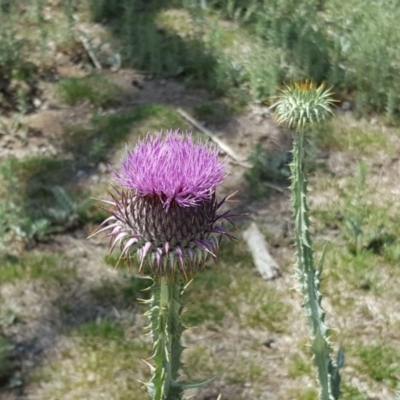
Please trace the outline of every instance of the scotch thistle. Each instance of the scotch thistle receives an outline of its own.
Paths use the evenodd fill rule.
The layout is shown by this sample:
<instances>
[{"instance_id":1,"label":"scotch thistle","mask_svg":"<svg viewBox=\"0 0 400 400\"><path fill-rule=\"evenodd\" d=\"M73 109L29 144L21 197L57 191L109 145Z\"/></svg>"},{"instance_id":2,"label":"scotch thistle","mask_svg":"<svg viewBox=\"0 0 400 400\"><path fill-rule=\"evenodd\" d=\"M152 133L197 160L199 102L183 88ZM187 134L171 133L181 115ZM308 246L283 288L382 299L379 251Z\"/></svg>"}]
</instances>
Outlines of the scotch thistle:
<instances>
[{"instance_id":1,"label":"scotch thistle","mask_svg":"<svg viewBox=\"0 0 400 400\"><path fill-rule=\"evenodd\" d=\"M160 133L155 136L148 135L126 154L120 169L114 173L114 189L109 200L102 200L108 207L109 216L94 233L106 232L110 238L110 253L118 246L120 250L119 260L125 259L131 262L136 258L141 271L153 278L153 297L145 302L151 307L146 314L150 322L148 329L153 341L153 351L151 368L152 378L146 385L152 400L181 400L185 388L199 386L203 383L189 383L178 381L182 355L181 335L185 328L181 323L182 293L187 280L203 268L207 256L216 257L221 236L234 237L219 223L232 217L229 211L219 215L219 209L228 198L217 201L216 188L225 179L226 161L218 159L218 149L211 145L192 140L191 134L182 134L177 131L167 131L165 137Z\"/></svg>"},{"instance_id":2,"label":"scotch thistle","mask_svg":"<svg viewBox=\"0 0 400 400\"><path fill-rule=\"evenodd\" d=\"M320 288L322 265L316 269L314 265L312 242L309 231L310 226L309 211L307 203L307 150L310 146L310 129L312 125L322 122L328 118L331 113L330 108L334 102L331 90L326 88L323 84L319 86L309 81L303 81L286 86L278 100L273 106L275 110L276 121L281 124L285 124L294 129L292 153L293 157L290 165L292 202L294 211L296 253L297 259L295 269L295 273L300 285L300 290L304 296L303 305L309 320L311 332L311 347L315 364L317 368L317 376L320 387L319 400L337 400L340 395L340 379L339 370L344 362L343 352L340 348L336 361L331 360L332 350L329 341L329 331L325 323L325 313L321 305L322 297Z\"/></svg>"}]
</instances>

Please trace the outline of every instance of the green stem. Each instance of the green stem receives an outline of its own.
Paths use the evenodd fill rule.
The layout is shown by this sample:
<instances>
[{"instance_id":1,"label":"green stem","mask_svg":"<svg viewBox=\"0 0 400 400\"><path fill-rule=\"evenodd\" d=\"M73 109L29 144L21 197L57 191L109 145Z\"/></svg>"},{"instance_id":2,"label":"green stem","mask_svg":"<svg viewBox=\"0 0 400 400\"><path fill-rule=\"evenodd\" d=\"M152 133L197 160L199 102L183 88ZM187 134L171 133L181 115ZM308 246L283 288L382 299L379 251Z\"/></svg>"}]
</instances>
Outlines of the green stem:
<instances>
[{"instance_id":1,"label":"green stem","mask_svg":"<svg viewBox=\"0 0 400 400\"><path fill-rule=\"evenodd\" d=\"M182 366L181 359L181 355L184 348L181 344L181 336L184 329L180 318L183 306L181 299L183 291L183 284L179 278L162 277L153 285L153 297L150 302L151 308L147 314L150 319L150 330L154 345L154 353L152 357L155 365L150 383L147 384L150 395L153 400L181 400L183 395L183 388L176 382L179 376L179 370Z\"/></svg>"},{"instance_id":2,"label":"green stem","mask_svg":"<svg viewBox=\"0 0 400 400\"><path fill-rule=\"evenodd\" d=\"M304 131L297 131L294 138L293 149L293 160L291 164L292 182L292 198L294 210L295 226L295 238L297 254L296 276L299 280L304 298L303 306L307 312L311 329L312 349L318 372L318 379L321 389L320 400L338 400L340 393L339 387L340 383L339 367L330 358L331 349L329 344L328 331L325 321L325 313L321 305L322 296L320 292L320 279L321 271L314 268L312 243L309 231L309 211L306 200L307 192L306 165L306 150L307 143Z\"/></svg>"}]
</instances>

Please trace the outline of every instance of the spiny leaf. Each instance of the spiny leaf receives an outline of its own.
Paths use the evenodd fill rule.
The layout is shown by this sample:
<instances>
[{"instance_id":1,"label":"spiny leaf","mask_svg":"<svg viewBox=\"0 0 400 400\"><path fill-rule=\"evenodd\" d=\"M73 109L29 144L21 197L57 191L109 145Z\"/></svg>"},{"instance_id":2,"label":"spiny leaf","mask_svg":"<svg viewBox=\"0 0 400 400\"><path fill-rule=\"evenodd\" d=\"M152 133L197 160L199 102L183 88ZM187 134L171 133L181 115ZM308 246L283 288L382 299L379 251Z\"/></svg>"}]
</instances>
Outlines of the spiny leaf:
<instances>
[{"instance_id":1,"label":"spiny leaf","mask_svg":"<svg viewBox=\"0 0 400 400\"><path fill-rule=\"evenodd\" d=\"M174 382L173 386L177 386L183 389L188 389L197 388L205 385L210 383L220 376L227 368L226 368L211 377L207 379L190 382L183 381L179 382Z\"/></svg>"}]
</instances>

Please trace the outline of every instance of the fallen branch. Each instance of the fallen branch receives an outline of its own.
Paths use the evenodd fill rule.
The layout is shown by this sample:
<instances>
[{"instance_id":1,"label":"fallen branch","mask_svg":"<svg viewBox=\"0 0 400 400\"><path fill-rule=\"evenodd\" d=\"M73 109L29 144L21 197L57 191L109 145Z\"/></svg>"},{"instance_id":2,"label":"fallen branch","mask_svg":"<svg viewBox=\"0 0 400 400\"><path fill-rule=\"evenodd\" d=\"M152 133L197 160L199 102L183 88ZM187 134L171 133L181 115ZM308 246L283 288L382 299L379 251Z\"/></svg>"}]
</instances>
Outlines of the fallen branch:
<instances>
[{"instance_id":1,"label":"fallen branch","mask_svg":"<svg viewBox=\"0 0 400 400\"><path fill-rule=\"evenodd\" d=\"M270 280L280 276L280 271L279 267L277 263L270 254L267 248L267 245L263 235L257 227L256 223L252 222L249 228L248 228L243 232L243 236L248 246L253 258L254 263L256 267L263 279Z\"/></svg>"},{"instance_id":2,"label":"fallen branch","mask_svg":"<svg viewBox=\"0 0 400 400\"><path fill-rule=\"evenodd\" d=\"M269 188L279 192L284 194L285 190L279 186L272 183L266 182L262 182L259 184Z\"/></svg>"},{"instance_id":3,"label":"fallen branch","mask_svg":"<svg viewBox=\"0 0 400 400\"><path fill-rule=\"evenodd\" d=\"M79 38L87 53L90 59L96 68L96 69L101 70L102 70L102 68L101 64L98 60L92 49L92 48L88 39L82 35L80 35Z\"/></svg>"},{"instance_id":4,"label":"fallen branch","mask_svg":"<svg viewBox=\"0 0 400 400\"><path fill-rule=\"evenodd\" d=\"M196 128L207 136L213 141L229 156L234 160L234 163L242 166L246 168L250 168L251 166L250 164L238 156L232 148L220 139L214 134L209 130L202 125L186 112L178 107L177 111L179 114Z\"/></svg>"}]
</instances>

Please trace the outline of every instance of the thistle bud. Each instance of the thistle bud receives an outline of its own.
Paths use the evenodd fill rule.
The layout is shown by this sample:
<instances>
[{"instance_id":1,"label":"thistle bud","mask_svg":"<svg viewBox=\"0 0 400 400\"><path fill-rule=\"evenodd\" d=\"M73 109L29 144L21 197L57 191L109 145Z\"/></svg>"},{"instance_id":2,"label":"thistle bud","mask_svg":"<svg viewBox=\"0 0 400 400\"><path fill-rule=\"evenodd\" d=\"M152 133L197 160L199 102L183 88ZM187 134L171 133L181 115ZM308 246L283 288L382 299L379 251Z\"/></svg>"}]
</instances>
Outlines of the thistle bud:
<instances>
[{"instance_id":1,"label":"thistle bud","mask_svg":"<svg viewBox=\"0 0 400 400\"><path fill-rule=\"evenodd\" d=\"M327 118L331 113L330 108L334 101L332 98L332 93L330 89L326 89L324 84L317 86L314 82L309 81L297 82L285 87L286 89L282 90L282 94L277 102L270 107L275 109L275 115L278 123L285 123L290 127L298 129L303 129L307 124L311 124L315 122L321 122Z\"/></svg>"}]
</instances>

